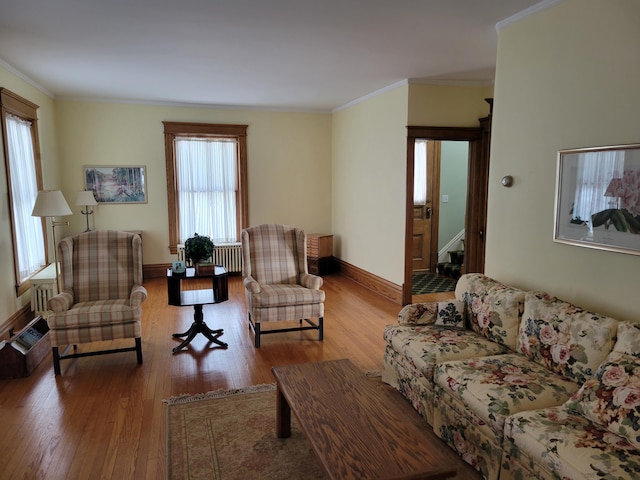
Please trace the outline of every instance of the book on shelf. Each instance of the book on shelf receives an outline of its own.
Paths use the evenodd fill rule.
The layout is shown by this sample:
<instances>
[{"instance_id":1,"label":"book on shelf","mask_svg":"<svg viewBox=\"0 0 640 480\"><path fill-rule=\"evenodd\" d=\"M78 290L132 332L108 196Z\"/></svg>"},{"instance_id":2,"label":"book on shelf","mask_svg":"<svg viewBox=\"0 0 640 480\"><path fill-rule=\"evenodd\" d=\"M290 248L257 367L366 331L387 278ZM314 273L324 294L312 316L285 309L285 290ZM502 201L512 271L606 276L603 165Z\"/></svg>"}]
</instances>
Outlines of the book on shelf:
<instances>
[{"instance_id":1,"label":"book on shelf","mask_svg":"<svg viewBox=\"0 0 640 480\"><path fill-rule=\"evenodd\" d=\"M34 346L43 336L43 334L35 329L31 327L26 330L20 334L14 339L14 343L16 343L23 347L24 349L28 350Z\"/></svg>"},{"instance_id":2,"label":"book on shelf","mask_svg":"<svg viewBox=\"0 0 640 480\"><path fill-rule=\"evenodd\" d=\"M10 344L14 349L19 351L20 353L25 354L28 352L28 349L26 348L16 341L11 341Z\"/></svg>"},{"instance_id":3,"label":"book on shelf","mask_svg":"<svg viewBox=\"0 0 640 480\"><path fill-rule=\"evenodd\" d=\"M33 345L29 343L30 342L21 336L16 338L13 342L15 344L20 345L23 349L28 350L29 350Z\"/></svg>"}]
</instances>

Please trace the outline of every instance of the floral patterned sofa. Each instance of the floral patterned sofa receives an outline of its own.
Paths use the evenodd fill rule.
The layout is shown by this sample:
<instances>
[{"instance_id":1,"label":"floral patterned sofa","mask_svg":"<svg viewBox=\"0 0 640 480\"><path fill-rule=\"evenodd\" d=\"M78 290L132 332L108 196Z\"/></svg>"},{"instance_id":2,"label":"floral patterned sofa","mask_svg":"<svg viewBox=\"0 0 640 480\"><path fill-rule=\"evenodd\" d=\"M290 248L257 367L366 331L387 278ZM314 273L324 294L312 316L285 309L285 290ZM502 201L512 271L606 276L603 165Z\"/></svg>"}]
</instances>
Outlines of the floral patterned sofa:
<instances>
[{"instance_id":1,"label":"floral patterned sofa","mask_svg":"<svg viewBox=\"0 0 640 480\"><path fill-rule=\"evenodd\" d=\"M640 479L640 327L587 311L539 291L528 292L507 286L480 274L465 274L456 283L455 301L408 305L400 312L397 325L387 325L384 335L387 345L383 361L383 380L399 390L433 428L434 432L488 479Z\"/></svg>"}]
</instances>

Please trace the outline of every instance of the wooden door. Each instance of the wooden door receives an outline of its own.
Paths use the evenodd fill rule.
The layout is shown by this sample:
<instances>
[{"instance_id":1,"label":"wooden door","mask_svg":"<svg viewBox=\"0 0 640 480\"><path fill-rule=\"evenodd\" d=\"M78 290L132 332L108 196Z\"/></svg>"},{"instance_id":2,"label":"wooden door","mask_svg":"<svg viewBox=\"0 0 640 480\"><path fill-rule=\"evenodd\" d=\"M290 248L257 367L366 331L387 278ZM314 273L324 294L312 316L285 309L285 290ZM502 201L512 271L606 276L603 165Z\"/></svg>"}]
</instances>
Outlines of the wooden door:
<instances>
[{"instance_id":1,"label":"wooden door","mask_svg":"<svg viewBox=\"0 0 640 480\"><path fill-rule=\"evenodd\" d=\"M424 169L416 167L416 171L421 173L414 177L414 181L423 184L425 193L424 198L414 198L413 211L412 263L412 273L431 271L435 271L437 259L438 217L438 207L437 202L438 196L440 145L440 141L415 141L414 161L425 162Z\"/></svg>"}]
</instances>

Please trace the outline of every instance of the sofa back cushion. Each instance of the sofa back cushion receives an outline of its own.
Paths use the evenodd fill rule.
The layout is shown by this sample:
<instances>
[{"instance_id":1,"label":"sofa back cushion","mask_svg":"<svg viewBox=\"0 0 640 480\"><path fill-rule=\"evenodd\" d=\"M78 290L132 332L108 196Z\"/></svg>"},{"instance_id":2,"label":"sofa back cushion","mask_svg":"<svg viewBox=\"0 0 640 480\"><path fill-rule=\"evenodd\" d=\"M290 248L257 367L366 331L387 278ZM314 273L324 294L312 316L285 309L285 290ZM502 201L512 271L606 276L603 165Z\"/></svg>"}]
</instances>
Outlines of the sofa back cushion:
<instances>
[{"instance_id":1,"label":"sofa back cushion","mask_svg":"<svg viewBox=\"0 0 640 480\"><path fill-rule=\"evenodd\" d=\"M581 384L594 374L597 368L612 350L616 339L618 322L612 318L585 310L540 291L526 293L524 312L518 336L518 351L532 360L561 375Z\"/></svg>"},{"instance_id":2,"label":"sofa back cushion","mask_svg":"<svg viewBox=\"0 0 640 480\"><path fill-rule=\"evenodd\" d=\"M629 440L635 447L640 449L640 325L621 322L618 327L618 339L613 350L606 359L599 367L595 376L585 382L577 393L572 396L565 404L568 409L585 417L608 430Z\"/></svg>"},{"instance_id":3,"label":"sofa back cushion","mask_svg":"<svg viewBox=\"0 0 640 480\"><path fill-rule=\"evenodd\" d=\"M473 273L461 276L457 283L455 293L457 299L465 302L465 311L467 320L471 329L489 339L515 350L519 324L523 312L525 292L521 290L507 286L481 274Z\"/></svg>"}]
</instances>

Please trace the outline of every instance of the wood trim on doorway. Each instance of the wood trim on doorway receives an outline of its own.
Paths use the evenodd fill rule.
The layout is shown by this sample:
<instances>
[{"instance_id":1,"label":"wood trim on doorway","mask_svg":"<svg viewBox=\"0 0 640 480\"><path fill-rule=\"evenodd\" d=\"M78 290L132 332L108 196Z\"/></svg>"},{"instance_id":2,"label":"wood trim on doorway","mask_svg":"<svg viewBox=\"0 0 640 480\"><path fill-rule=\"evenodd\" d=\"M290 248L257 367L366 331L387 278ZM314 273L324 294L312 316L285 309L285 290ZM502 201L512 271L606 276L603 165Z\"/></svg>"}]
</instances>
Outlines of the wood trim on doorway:
<instances>
[{"instance_id":1,"label":"wood trim on doorway","mask_svg":"<svg viewBox=\"0 0 640 480\"><path fill-rule=\"evenodd\" d=\"M412 260L411 255L413 231L413 223L412 218L413 208L414 160L414 143L416 139L423 139L447 141L469 141L469 168L467 204L465 226L465 267L470 271L483 273L484 269L484 242L486 219L486 208L488 184L489 149L488 144L490 136L487 131L487 125L482 118L480 127L445 127L407 126L407 156L405 240L405 254L404 281L402 291L402 304L406 305L412 302L411 286L412 280Z\"/></svg>"}]
</instances>

